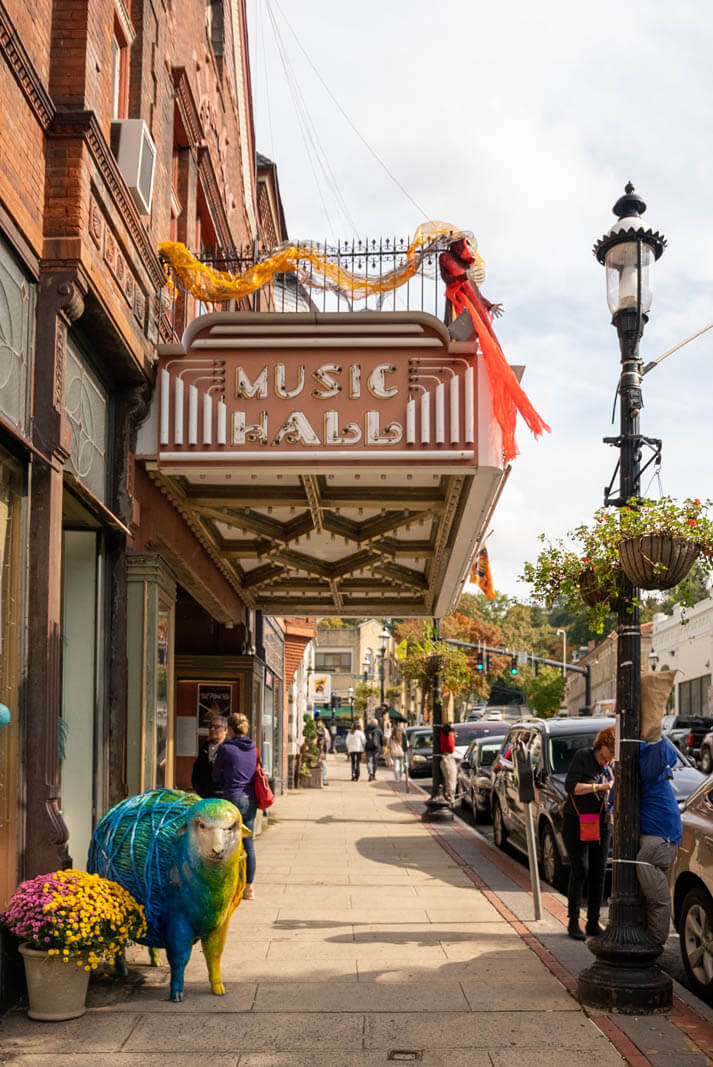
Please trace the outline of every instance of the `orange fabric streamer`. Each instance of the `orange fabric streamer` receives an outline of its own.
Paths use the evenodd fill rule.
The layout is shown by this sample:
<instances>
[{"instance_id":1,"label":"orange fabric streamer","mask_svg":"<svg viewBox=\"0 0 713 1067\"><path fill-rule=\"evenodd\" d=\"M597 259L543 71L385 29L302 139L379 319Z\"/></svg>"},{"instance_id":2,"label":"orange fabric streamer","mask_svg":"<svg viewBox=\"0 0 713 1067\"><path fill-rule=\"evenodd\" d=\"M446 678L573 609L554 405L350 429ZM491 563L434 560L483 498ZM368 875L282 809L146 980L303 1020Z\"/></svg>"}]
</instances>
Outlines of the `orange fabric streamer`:
<instances>
[{"instance_id":1,"label":"orange fabric streamer","mask_svg":"<svg viewBox=\"0 0 713 1067\"><path fill-rule=\"evenodd\" d=\"M471 319L485 363L492 394L494 416L502 432L505 461L509 463L518 453L515 437L516 418L518 410L536 437L544 431L550 432L550 428L533 407L504 356L491 325L489 310L478 302L471 282L466 277L452 282L446 286L446 294L457 314L467 311Z\"/></svg>"},{"instance_id":2,"label":"orange fabric streamer","mask_svg":"<svg viewBox=\"0 0 713 1067\"><path fill-rule=\"evenodd\" d=\"M476 562L472 568L470 576L470 580L475 583L489 600L495 599L496 593L493 582L487 549L483 546L478 555Z\"/></svg>"}]
</instances>

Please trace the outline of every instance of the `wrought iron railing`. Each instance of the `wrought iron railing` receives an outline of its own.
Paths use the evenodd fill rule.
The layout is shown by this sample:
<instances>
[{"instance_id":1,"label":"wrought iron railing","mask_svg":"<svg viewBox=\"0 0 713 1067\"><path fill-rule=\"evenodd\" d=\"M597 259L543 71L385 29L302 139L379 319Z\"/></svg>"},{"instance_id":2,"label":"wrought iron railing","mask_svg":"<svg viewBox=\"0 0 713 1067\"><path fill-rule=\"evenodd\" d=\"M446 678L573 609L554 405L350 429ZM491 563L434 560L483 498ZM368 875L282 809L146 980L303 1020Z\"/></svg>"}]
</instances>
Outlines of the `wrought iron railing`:
<instances>
[{"instance_id":1,"label":"wrought iron railing","mask_svg":"<svg viewBox=\"0 0 713 1067\"><path fill-rule=\"evenodd\" d=\"M276 275L271 283L259 290L246 302L215 305L207 305L185 298L180 281L170 267L168 275L175 287L174 299L162 301L161 333L179 334L191 318L208 310L227 310L251 309L284 312L309 310L350 312L371 311L425 311L447 322L448 310L438 268L438 254L435 250L423 256L416 271L408 281L393 290L374 293L365 298L352 299L346 286L336 291L322 270L306 258L298 263L299 271ZM408 238L382 237L368 240L353 239L319 245L328 262L351 274L373 281L405 264L409 242ZM253 245L230 249L204 249L196 258L217 270L239 275L270 256L274 250Z\"/></svg>"}]
</instances>

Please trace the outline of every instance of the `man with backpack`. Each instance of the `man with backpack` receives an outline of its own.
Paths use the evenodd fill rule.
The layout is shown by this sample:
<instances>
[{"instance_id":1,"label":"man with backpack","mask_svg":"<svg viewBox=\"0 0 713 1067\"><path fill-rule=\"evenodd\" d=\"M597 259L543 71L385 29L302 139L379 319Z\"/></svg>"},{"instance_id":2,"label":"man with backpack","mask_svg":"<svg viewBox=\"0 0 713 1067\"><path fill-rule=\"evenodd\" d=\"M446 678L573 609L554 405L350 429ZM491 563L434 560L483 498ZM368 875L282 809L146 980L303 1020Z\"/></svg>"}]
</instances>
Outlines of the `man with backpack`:
<instances>
[{"instance_id":1,"label":"man with backpack","mask_svg":"<svg viewBox=\"0 0 713 1067\"><path fill-rule=\"evenodd\" d=\"M372 718L367 725L365 746L368 775L369 782L375 780L379 754L383 746L383 734L376 719Z\"/></svg>"}]
</instances>

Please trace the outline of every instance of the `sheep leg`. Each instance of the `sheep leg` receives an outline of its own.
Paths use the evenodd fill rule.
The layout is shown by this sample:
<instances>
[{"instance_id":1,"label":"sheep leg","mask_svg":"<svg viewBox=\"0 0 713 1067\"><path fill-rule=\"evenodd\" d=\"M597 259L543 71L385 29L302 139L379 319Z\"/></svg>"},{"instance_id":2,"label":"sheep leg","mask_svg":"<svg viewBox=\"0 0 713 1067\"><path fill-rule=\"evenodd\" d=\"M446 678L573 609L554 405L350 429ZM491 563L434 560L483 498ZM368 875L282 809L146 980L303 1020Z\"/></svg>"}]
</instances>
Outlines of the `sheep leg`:
<instances>
[{"instance_id":1,"label":"sheep leg","mask_svg":"<svg viewBox=\"0 0 713 1067\"><path fill-rule=\"evenodd\" d=\"M216 995L224 995L226 991L221 977L221 960L227 936L229 921L229 916L206 937L202 939L202 946L207 963L211 992Z\"/></svg>"},{"instance_id":2,"label":"sheep leg","mask_svg":"<svg viewBox=\"0 0 713 1067\"><path fill-rule=\"evenodd\" d=\"M166 944L166 952L170 968L170 1001L179 1002L183 1001L184 971L191 954L192 940L178 940Z\"/></svg>"}]
</instances>

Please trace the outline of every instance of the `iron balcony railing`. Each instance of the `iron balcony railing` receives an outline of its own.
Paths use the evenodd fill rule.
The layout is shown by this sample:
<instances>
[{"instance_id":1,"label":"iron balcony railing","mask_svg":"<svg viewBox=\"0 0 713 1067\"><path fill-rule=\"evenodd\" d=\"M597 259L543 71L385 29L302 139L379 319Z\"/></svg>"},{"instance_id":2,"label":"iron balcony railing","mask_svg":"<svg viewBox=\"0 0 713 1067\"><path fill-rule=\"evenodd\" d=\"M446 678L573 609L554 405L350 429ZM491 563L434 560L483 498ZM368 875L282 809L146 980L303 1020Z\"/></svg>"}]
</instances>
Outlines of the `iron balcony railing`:
<instances>
[{"instance_id":1,"label":"iron balcony railing","mask_svg":"<svg viewBox=\"0 0 713 1067\"><path fill-rule=\"evenodd\" d=\"M415 273L407 282L392 290L372 294L366 298L352 299L347 289L335 290L324 273L307 258L299 264L300 271L276 275L271 283L249 297L249 306L256 310L283 312L306 311L425 311L448 323L449 310L438 268L438 252L424 254ZM327 251L327 261L348 273L372 281L404 265L409 242L407 238L382 237L368 240L353 239L331 244L326 242L317 248ZM167 275L175 285L176 298L162 301L161 336L179 333L195 315L214 310L238 310L247 308L245 301L212 305L186 299L180 280L169 266ZM271 255L274 250L256 245L248 245L231 249L205 248L195 258L217 270L240 275Z\"/></svg>"}]
</instances>

